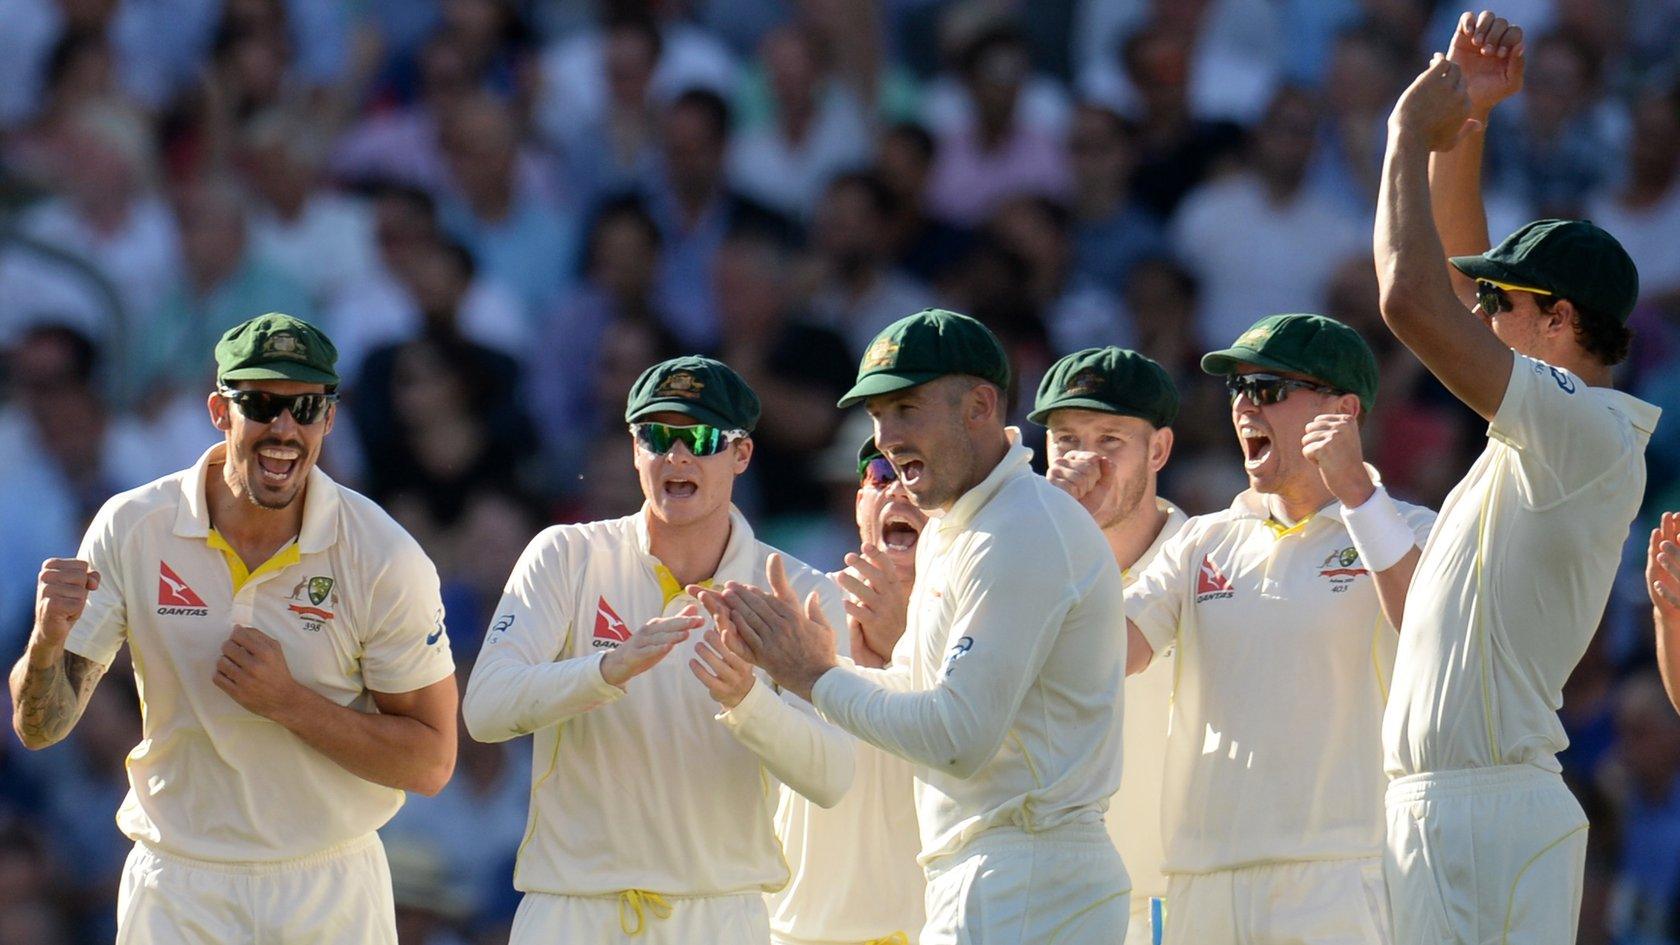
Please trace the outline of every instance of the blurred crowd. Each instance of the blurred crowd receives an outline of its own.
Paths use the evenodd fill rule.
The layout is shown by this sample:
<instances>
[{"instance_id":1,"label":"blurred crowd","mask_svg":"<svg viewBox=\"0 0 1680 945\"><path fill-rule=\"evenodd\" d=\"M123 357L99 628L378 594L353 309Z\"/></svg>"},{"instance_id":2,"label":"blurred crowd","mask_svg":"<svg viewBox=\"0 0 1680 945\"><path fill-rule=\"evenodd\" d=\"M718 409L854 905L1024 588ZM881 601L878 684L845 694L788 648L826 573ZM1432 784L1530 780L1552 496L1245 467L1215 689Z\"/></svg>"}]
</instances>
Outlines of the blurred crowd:
<instances>
[{"instance_id":1,"label":"blurred crowd","mask_svg":"<svg viewBox=\"0 0 1680 945\"><path fill-rule=\"evenodd\" d=\"M1223 390L1196 363L1264 313L1314 310L1356 325L1378 352L1384 376L1366 452L1395 494L1436 508L1481 446L1485 428L1394 342L1378 318L1370 236L1388 109L1450 31L1461 7L1416 0L10 0L0 1L0 530L0 653L8 665L24 649L40 560L74 551L87 520L109 495L188 465L218 436L205 417L214 339L248 315L276 309L318 322L338 343L345 396L323 465L391 510L438 562L463 681L504 578L529 537L545 523L626 515L640 503L621 403L642 367L675 353L710 352L742 372L765 403L752 466L736 497L764 539L826 569L854 544L855 449L869 426L832 408L870 336L891 320L932 304L974 314L1009 346L1023 404L1056 356L1113 342L1149 353L1177 377L1186 401L1161 490L1193 514L1221 508L1244 484ZM1647 515L1680 507L1680 0L1514 0L1499 9L1529 35L1527 88L1488 128L1487 202L1494 239L1536 216L1587 216L1620 238L1641 269L1635 344L1617 384L1669 412L1650 445ZM1566 691L1567 774L1594 821L1582 943L1680 944L1680 726L1651 671L1649 620L1633 541L1600 635ZM112 823L140 722L132 680L120 667L102 683L73 737L38 755L0 739L0 942L75 945L112 940L116 878L129 845ZM386 830L404 945L502 942L514 908L510 863L524 832L530 766L522 745L463 741L455 779L438 798L413 797Z\"/></svg>"}]
</instances>

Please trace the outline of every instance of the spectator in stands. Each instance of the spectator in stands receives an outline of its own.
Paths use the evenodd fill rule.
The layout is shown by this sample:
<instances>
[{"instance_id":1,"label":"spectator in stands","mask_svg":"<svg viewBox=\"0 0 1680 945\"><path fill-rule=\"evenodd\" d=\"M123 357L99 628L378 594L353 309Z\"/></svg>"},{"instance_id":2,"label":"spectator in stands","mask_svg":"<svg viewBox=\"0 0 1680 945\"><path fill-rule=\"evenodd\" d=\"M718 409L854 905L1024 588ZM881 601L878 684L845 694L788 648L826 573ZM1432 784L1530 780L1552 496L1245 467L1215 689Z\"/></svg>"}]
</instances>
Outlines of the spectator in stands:
<instances>
[{"instance_id":1,"label":"spectator in stands","mask_svg":"<svg viewBox=\"0 0 1680 945\"><path fill-rule=\"evenodd\" d=\"M1644 945L1672 942L1680 932L1680 859L1674 852L1680 849L1680 723L1655 673L1648 670L1622 683L1616 714L1618 767L1612 794L1618 801L1622 843L1610 917L1611 930L1616 942Z\"/></svg>"},{"instance_id":2,"label":"spectator in stands","mask_svg":"<svg viewBox=\"0 0 1680 945\"><path fill-rule=\"evenodd\" d=\"M451 189L440 207L443 229L470 249L486 278L516 293L530 322L557 303L573 269L575 250L572 218L563 213L553 187L532 154L522 159L518 123L508 106L486 93L471 97L448 116L443 126L444 150L450 170Z\"/></svg>"},{"instance_id":3,"label":"spectator in stands","mask_svg":"<svg viewBox=\"0 0 1680 945\"><path fill-rule=\"evenodd\" d=\"M277 311L310 320L316 316L305 286L253 248L248 232L246 204L231 180L220 178L190 182L178 190L175 201L183 265L178 278L157 310L136 322L121 363L129 382L126 386L147 401L157 401L184 393L198 403L211 386L213 363L208 354L226 329L265 311Z\"/></svg>"},{"instance_id":4,"label":"spectator in stands","mask_svg":"<svg viewBox=\"0 0 1680 945\"><path fill-rule=\"evenodd\" d=\"M543 444L550 488L565 492L581 468L584 448L608 422L617 420L622 391L597 400L594 376L602 346L617 332L644 330L665 336L664 319L655 296L661 243L658 228L638 199L630 195L610 201L598 209L585 245L583 274L565 302L546 314L524 359L527 393Z\"/></svg>"},{"instance_id":5,"label":"spectator in stands","mask_svg":"<svg viewBox=\"0 0 1680 945\"><path fill-rule=\"evenodd\" d=\"M254 197L250 223L251 240L257 253L283 270L308 291L313 308L320 309L350 285L367 277L376 265L373 216L366 204L328 188L321 172L329 142L322 129L303 114L276 110L255 116L242 133L240 165Z\"/></svg>"},{"instance_id":6,"label":"spectator in stands","mask_svg":"<svg viewBox=\"0 0 1680 945\"><path fill-rule=\"evenodd\" d=\"M1680 244L1680 80L1667 87L1646 93L1634 104L1625 175L1615 188L1604 188L1587 198L1586 216L1615 234L1638 266L1641 302L1680 322L1680 252L1675 251Z\"/></svg>"},{"instance_id":7,"label":"spectator in stands","mask_svg":"<svg viewBox=\"0 0 1680 945\"><path fill-rule=\"evenodd\" d=\"M448 276L455 268L454 257L443 247L433 200L424 190L398 185L377 188L372 203L380 262L373 272L341 293L322 319L340 351L340 372L348 386L353 386L364 358L376 347L416 337L424 326L428 306L456 306L457 301L437 289L450 283ZM526 349L529 330L517 297L498 285L478 277L469 252L467 261L474 268L454 323L466 338L516 356Z\"/></svg>"},{"instance_id":8,"label":"spectator in stands","mask_svg":"<svg viewBox=\"0 0 1680 945\"><path fill-rule=\"evenodd\" d=\"M1243 171L1207 182L1187 197L1170 226L1174 252L1195 273L1202 288L1203 306L1198 320L1205 345L1240 334L1258 313L1322 310L1329 276L1346 257L1370 254L1370 232L1359 215L1348 212L1340 203L1304 187L1306 171L1314 151L1319 117L1318 106L1309 92L1294 87L1282 89L1254 133Z\"/></svg>"},{"instance_id":9,"label":"spectator in stands","mask_svg":"<svg viewBox=\"0 0 1680 945\"><path fill-rule=\"evenodd\" d=\"M1077 108L1067 144L1074 181L1073 201L1075 270L1083 276L1096 281L1113 294L1123 292L1132 266L1139 260L1166 252L1161 221L1137 202L1131 194L1132 177L1137 161L1136 129L1117 114L1101 106L1086 103Z\"/></svg>"},{"instance_id":10,"label":"spectator in stands","mask_svg":"<svg viewBox=\"0 0 1680 945\"><path fill-rule=\"evenodd\" d=\"M1320 140L1309 170L1309 186L1342 202L1348 212L1370 217L1374 212L1387 131L1387 118L1400 91L1409 81L1407 50L1396 46L1388 35L1366 24L1345 31L1335 39L1323 87L1324 119L1320 127Z\"/></svg>"},{"instance_id":11,"label":"spectator in stands","mask_svg":"<svg viewBox=\"0 0 1680 945\"><path fill-rule=\"evenodd\" d=\"M868 163L872 133L870 103L826 62L814 36L800 25L787 25L769 32L760 46L760 60L769 85L772 108L768 121L735 134L728 157L730 182L740 192L790 218L808 218L828 180L841 171L855 169Z\"/></svg>"},{"instance_id":12,"label":"spectator in stands","mask_svg":"<svg viewBox=\"0 0 1680 945\"><path fill-rule=\"evenodd\" d=\"M442 146L440 126L447 117L481 89L481 77L472 72L467 54L455 37L441 31L427 40L418 53L419 93L416 99L391 110L362 118L335 142L327 167L334 178L359 183L390 182L419 187L435 195L446 189L448 172Z\"/></svg>"},{"instance_id":13,"label":"spectator in stands","mask_svg":"<svg viewBox=\"0 0 1680 945\"><path fill-rule=\"evenodd\" d=\"M729 109L723 98L713 92L695 89L678 96L665 112L663 127L663 172L646 196L647 205L660 230L662 241L658 296L670 330L687 349L704 351L715 347L721 339L718 304L712 281L714 261L727 232L739 227L756 227L791 240L792 227L775 213L729 188L724 173L730 123Z\"/></svg>"},{"instance_id":14,"label":"spectator in stands","mask_svg":"<svg viewBox=\"0 0 1680 945\"><path fill-rule=\"evenodd\" d=\"M656 22L644 13L620 13L609 18L603 25L601 50L604 96L599 110L548 130L552 142L563 156L581 206L591 205L600 195L645 187L655 178L658 166L659 114L650 89L660 61L664 42Z\"/></svg>"},{"instance_id":15,"label":"spectator in stands","mask_svg":"<svg viewBox=\"0 0 1680 945\"><path fill-rule=\"evenodd\" d=\"M754 433L754 457L748 475L767 515L802 513L820 509L822 500L809 466L817 451L829 443L840 417L833 404L845 391L857 367L843 339L833 330L816 325L792 309L794 301L789 290L790 252L774 234L746 226L732 231L719 249L713 275L721 320L722 339L717 356L741 375L758 395L764 408Z\"/></svg>"},{"instance_id":16,"label":"spectator in stands","mask_svg":"<svg viewBox=\"0 0 1680 945\"><path fill-rule=\"evenodd\" d=\"M937 142L924 128L913 123L901 123L890 129L883 139L875 173L894 193L896 210L889 224L889 243L892 259L903 269L924 283L933 284L942 279L968 250L971 239L968 232L934 217L927 206L928 184L938 152Z\"/></svg>"},{"instance_id":17,"label":"spectator in stands","mask_svg":"<svg viewBox=\"0 0 1680 945\"><path fill-rule=\"evenodd\" d=\"M959 71L976 108L973 125L949 131L941 138L938 155L928 186L929 209L936 216L963 227L981 223L1004 199L1021 193L1065 198L1071 191L1071 174L1058 136L1026 124L1018 115L1019 98L1031 65L1027 43L1015 29L999 27L981 34L960 54Z\"/></svg>"},{"instance_id":18,"label":"spectator in stands","mask_svg":"<svg viewBox=\"0 0 1680 945\"><path fill-rule=\"evenodd\" d=\"M892 264L890 227L897 214L898 197L879 175L868 171L839 175L827 187L813 223L814 250L801 277L812 320L843 335L854 361L882 328L904 316L935 304L933 293L924 283Z\"/></svg>"},{"instance_id":19,"label":"spectator in stands","mask_svg":"<svg viewBox=\"0 0 1680 945\"><path fill-rule=\"evenodd\" d=\"M1118 298L1099 282L1076 269L1072 217L1066 206L1046 198L1021 196L1004 202L988 225L988 230L1004 245L1027 262L1029 275L1026 287L1031 303L1046 331L1054 354L1060 355L1083 348L1114 344L1130 347L1136 344L1134 327L1128 323Z\"/></svg>"}]
</instances>

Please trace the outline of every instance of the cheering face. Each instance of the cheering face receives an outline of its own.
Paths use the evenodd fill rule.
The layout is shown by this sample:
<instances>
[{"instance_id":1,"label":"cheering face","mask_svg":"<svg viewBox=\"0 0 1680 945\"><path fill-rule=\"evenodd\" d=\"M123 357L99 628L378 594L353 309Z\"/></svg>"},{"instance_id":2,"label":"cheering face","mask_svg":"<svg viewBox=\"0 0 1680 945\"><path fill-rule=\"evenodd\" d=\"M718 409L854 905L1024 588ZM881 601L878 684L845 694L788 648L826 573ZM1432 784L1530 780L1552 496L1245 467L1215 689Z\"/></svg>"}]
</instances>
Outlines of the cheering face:
<instances>
[{"instance_id":1,"label":"cheering face","mask_svg":"<svg viewBox=\"0 0 1680 945\"><path fill-rule=\"evenodd\" d=\"M1076 451L1096 453L1107 458L1113 470L1114 485L1094 514L1100 527L1106 529L1126 520L1137 511L1149 489L1150 477L1165 463L1166 451L1162 438L1170 438L1170 431L1159 431L1147 421L1139 418L1080 408L1064 408L1053 411L1048 418L1047 439L1049 463L1053 464L1064 455Z\"/></svg>"},{"instance_id":2,"label":"cheering face","mask_svg":"<svg viewBox=\"0 0 1680 945\"><path fill-rule=\"evenodd\" d=\"M975 447L968 430L964 415L976 412L976 382L960 376L948 376L899 391L868 398L864 405L874 422L875 442L894 467L915 506L924 511L947 508L974 484L969 480L977 461Z\"/></svg>"},{"instance_id":3,"label":"cheering face","mask_svg":"<svg viewBox=\"0 0 1680 945\"><path fill-rule=\"evenodd\" d=\"M1317 469L1303 454L1302 440L1308 423L1321 414L1353 412L1352 395L1337 394L1314 389L1318 382L1297 373L1276 371L1251 365L1239 365L1235 371L1238 376L1266 383L1263 378L1280 378L1285 382L1278 390L1283 399L1270 403L1259 403L1247 392L1232 397L1231 411L1233 424L1244 454L1244 468L1252 488L1261 493L1283 493L1305 482L1319 480ZM1260 401L1272 399L1262 394Z\"/></svg>"},{"instance_id":4,"label":"cheering face","mask_svg":"<svg viewBox=\"0 0 1680 945\"><path fill-rule=\"evenodd\" d=\"M857 493L855 508L861 544L871 544L882 549L903 577L910 578L914 575L916 545L927 522L927 514L913 504L907 491L890 462L883 458L876 458L865 471Z\"/></svg>"},{"instance_id":5,"label":"cheering face","mask_svg":"<svg viewBox=\"0 0 1680 945\"><path fill-rule=\"evenodd\" d=\"M289 507L301 494L318 459L323 439L332 428L337 406L323 402L327 391L323 385L280 380L230 382L229 390L212 393L207 402L214 425L224 432L226 445L225 477L231 490L263 509L277 510ZM292 406L273 412L282 403Z\"/></svg>"},{"instance_id":6,"label":"cheering face","mask_svg":"<svg viewBox=\"0 0 1680 945\"><path fill-rule=\"evenodd\" d=\"M678 433L668 440L655 429L643 437L632 433L635 466L643 494L653 514L667 525L679 527L696 523L721 512L726 513L731 501L734 479L746 470L752 453L751 438L716 435L717 452L698 456L689 439L702 440L701 451L711 448L704 436L695 437L693 432L705 427L692 418L677 413L656 413L643 418L639 423L676 428Z\"/></svg>"}]
</instances>

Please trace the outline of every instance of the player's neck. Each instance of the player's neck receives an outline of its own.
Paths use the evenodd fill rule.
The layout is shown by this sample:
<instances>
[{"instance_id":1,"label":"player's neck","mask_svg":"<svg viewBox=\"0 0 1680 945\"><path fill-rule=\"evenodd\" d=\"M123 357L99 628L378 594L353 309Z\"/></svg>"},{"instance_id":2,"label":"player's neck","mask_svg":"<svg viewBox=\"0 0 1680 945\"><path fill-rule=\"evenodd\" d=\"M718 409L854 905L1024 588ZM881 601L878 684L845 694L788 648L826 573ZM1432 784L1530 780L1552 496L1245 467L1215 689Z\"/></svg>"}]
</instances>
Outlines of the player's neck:
<instances>
[{"instance_id":1,"label":"player's neck","mask_svg":"<svg viewBox=\"0 0 1680 945\"><path fill-rule=\"evenodd\" d=\"M259 507L247 497L237 494L227 481L225 464L213 464L206 472L206 506L210 524L246 563L249 568L257 568L282 547L300 535L307 485L286 508L274 509Z\"/></svg>"},{"instance_id":2,"label":"player's neck","mask_svg":"<svg viewBox=\"0 0 1680 945\"><path fill-rule=\"evenodd\" d=\"M1118 565L1123 572L1130 569L1155 542L1167 520L1169 513L1159 507L1155 495L1151 492L1145 496L1136 509L1125 519L1103 531Z\"/></svg>"},{"instance_id":3,"label":"player's neck","mask_svg":"<svg viewBox=\"0 0 1680 945\"><path fill-rule=\"evenodd\" d=\"M732 533L729 508L726 504L722 509L694 522L677 525L663 521L649 509L643 510L649 538L649 552L669 570L679 585L685 586L714 578Z\"/></svg>"},{"instance_id":4,"label":"player's neck","mask_svg":"<svg viewBox=\"0 0 1680 945\"><path fill-rule=\"evenodd\" d=\"M1323 484L1315 471L1309 481L1306 476L1301 483L1293 484L1274 493L1262 495L1272 518L1287 526L1292 526L1305 520L1330 503L1335 498Z\"/></svg>"}]
</instances>

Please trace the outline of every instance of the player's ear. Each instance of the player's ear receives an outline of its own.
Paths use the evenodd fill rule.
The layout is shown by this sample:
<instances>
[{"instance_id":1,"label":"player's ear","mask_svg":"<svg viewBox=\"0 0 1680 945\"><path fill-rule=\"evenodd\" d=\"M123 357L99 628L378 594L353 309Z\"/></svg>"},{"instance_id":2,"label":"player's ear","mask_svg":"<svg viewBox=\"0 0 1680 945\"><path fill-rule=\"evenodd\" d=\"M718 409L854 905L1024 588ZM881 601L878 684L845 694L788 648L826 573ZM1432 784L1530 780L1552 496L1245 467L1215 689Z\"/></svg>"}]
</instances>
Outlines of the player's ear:
<instances>
[{"instance_id":1,"label":"player's ear","mask_svg":"<svg viewBox=\"0 0 1680 945\"><path fill-rule=\"evenodd\" d=\"M1173 430L1169 427L1154 430L1150 436L1149 463L1150 471L1158 473L1166 464L1170 456L1174 441Z\"/></svg>"},{"instance_id":2,"label":"player's ear","mask_svg":"<svg viewBox=\"0 0 1680 945\"><path fill-rule=\"evenodd\" d=\"M213 424L220 431L227 432L231 430L231 418L229 414L230 403L216 391L212 391L207 398L207 408Z\"/></svg>"},{"instance_id":3,"label":"player's ear","mask_svg":"<svg viewBox=\"0 0 1680 945\"><path fill-rule=\"evenodd\" d=\"M734 474L739 475L744 473L749 465L753 450L753 439L749 435L736 441L734 445Z\"/></svg>"}]
</instances>

